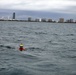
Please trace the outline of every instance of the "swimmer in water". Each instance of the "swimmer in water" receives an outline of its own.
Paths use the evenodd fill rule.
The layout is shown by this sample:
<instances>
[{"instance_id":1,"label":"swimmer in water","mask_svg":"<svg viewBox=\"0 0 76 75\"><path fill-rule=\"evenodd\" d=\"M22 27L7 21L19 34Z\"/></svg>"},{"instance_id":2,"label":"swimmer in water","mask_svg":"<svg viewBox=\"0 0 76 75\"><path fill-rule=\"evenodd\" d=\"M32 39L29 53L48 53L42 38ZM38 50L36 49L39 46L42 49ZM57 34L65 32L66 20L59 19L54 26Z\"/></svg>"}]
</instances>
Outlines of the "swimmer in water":
<instances>
[{"instance_id":1,"label":"swimmer in water","mask_svg":"<svg viewBox=\"0 0 76 75\"><path fill-rule=\"evenodd\" d=\"M25 46L21 43L19 47L19 50L22 51L27 50L22 46Z\"/></svg>"}]
</instances>

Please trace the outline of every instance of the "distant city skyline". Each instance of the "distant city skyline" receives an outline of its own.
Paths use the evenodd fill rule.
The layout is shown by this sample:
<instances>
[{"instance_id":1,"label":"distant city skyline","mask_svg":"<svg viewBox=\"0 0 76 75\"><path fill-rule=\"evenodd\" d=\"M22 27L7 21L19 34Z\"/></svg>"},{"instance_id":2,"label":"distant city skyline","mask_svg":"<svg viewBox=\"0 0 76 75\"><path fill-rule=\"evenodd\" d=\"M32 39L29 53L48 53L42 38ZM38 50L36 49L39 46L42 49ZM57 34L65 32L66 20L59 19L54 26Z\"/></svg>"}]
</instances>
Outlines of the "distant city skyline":
<instances>
[{"instance_id":1,"label":"distant city skyline","mask_svg":"<svg viewBox=\"0 0 76 75\"><path fill-rule=\"evenodd\" d=\"M60 17L62 18L58 18L58 20L54 20L51 18L37 18L29 17L26 19L20 20L22 19L16 19L18 18L14 16L16 16L16 13L14 11L12 14L12 18L9 17L9 16L6 18L2 17L4 18L0 18L0 21L19 21L32 22L52 22L65 23L74 23L75 22L76 24L76 20L72 19L73 18L65 20L65 18Z\"/></svg>"},{"instance_id":2,"label":"distant city skyline","mask_svg":"<svg viewBox=\"0 0 76 75\"><path fill-rule=\"evenodd\" d=\"M36 18L52 18L54 20L58 20L60 18L65 18L67 20L68 19L72 19L76 20L76 8L75 10L76 6L76 0L7 0L9 1L5 0L0 0L0 18L5 17L13 18L12 17L12 12L15 12L16 14L17 19L26 19L31 16L31 17Z\"/></svg>"}]
</instances>

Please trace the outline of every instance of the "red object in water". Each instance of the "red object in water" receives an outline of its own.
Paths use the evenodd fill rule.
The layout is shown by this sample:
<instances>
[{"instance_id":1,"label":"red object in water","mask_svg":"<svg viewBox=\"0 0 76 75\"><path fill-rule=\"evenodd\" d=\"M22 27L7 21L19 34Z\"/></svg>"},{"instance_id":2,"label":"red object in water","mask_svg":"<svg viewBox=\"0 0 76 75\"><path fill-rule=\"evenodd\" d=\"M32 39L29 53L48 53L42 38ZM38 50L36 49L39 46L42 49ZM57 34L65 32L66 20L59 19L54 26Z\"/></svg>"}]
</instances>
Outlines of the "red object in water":
<instances>
[{"instance_id":1,"label":"red object in water","mask_svg":"<svg viewBox=\"0 0 76 75\"><path fill-rule=\"evenodd\" d=\"M19 48L20 51L24 51L25 49L22 47Z\"/></svg>"}]
</instances>

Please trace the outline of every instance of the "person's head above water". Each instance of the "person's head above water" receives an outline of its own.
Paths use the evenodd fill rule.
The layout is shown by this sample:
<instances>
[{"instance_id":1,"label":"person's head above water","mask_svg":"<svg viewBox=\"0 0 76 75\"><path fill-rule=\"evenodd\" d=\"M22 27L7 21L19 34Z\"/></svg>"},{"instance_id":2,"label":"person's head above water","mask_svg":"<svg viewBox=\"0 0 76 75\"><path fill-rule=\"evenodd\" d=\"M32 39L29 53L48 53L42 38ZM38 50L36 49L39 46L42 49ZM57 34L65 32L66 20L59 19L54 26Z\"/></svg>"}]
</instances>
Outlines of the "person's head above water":
<instances>
[{"instance_id":1,"label":"person's head above water","mask_svg":"<svg viewBox=\"0 0 76 75\"><path fill-rule=\"evenodd\" d=\"M23 47L23 44L21 42L20 47Z\"/></svg>"}]
</instances>

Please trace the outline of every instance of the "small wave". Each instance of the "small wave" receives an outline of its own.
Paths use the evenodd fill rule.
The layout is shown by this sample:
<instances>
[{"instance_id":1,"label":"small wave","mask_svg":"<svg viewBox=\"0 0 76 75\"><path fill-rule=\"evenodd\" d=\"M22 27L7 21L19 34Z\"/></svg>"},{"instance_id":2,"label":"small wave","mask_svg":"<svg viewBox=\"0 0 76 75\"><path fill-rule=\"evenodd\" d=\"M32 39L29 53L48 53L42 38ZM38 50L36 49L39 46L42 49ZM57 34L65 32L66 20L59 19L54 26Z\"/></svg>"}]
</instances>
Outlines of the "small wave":
<instances>
[{"instance_id":1,"label":"small wave","mask_svg":"<svg viewBox=\"0 0 76 75\"><path fill-rule=\"evenodd\" d=\"M48 41L49 44L54 45L65 45L63 44L58 42Z\"/></svg>"},{"instance_id":2,"label":"small wave","mask_svg":"<svg viewBox=\"0 0 76 75\"><path fill-rule=\"evenodd\" d=\"M76 52L76 47L75 49L69 50L67 51Z\"/></svg>"},{"instance_id":3,"label":"small wave","mask_svg":"<svg viewBox=\"0 0 76 75\"><path fill-rule=\"evenodd\" d=\"M9 49L15 49L15 48L10 46L0 45L0 47L3 47Z\"/></svg>"},{"instance_id":4,"label":"small wave","mask_svg":"<svg viewBox=\"0 0 76 75\"><path fill-rule=\"evenodd\" d=\"M4 45L0 45L0 47L4 47Z\"/></svg>"},{"instance_id":5,"label":"small wave","mask_svg":"<svg viewBox=\"0 0 76 75\"><path fill-rule=\"evenodd\" d=\"M71 42L76 43L76 39L71 39Z\"/></svg>"},{"instance_id":6,"label":"small wave","mask_svg":"<svg viewBox=\"0 0 76 75\"><path fill-rule=\"evenodd\" d=\"M67 58L71 58L75 59L76 57L76 56L72 55L66 55L64 56L64 55L60 57Z\"/></svg>"},{"instance_id":7,"label":"small wave","mask_svg":"<svg viewBox=\"0 0 76 75\"><path fill-rule=\"evenodd\" d=\"M5 70L7 71L0 72L0 75L31 75L26 69L25 71L20 68L19 69L17 68L13 68L11 69L10 67L10 70Z\"/></svg>"},{"instance_id":8,"label":"small wave","mask_svg":"<svg viewBox=\"0 0 76 75\"><path fill-rule=\"evenodd\" d=\"M42 61L44 62L39 62L33 65L34 67L31 68L34 70L35 70L43 72L50 72L52 70L53 72L53 69L52 68L57 66L55 63L47 62Z\"/></svg>"},{"instance_id":9,"label":"small wave","mask_svg":"<svg viewBox=\"0 0 76 75\"><path fill-rule=\"evenodd\" d=\"M50 67L56 66L56 64L50 63L44 63L36 66L43 67L44 68L48 67L52 66Z\"/></svg>"},{"instance_id":10,"label":"small wave","mask_svg":"<svg viewBox=\"0 0 76 75\"><path fill-rule=\"evenodd\" d=\"M48 43L52 43L51 39L49 42L48 40Z\"/></svg>"},{"instance_id":11,"label":"small wave","mask_svg":"<svg viewBox=\"0 0 76 75\"><path fill-rule=\"evenodd\" d=\"M13 48L10 46L5 46L6 48L11 49Z\"/></svg>"},{"instance_id":12,"label":"small wave","mask_svg":"<svg viewBox=\"0 0 76 75\"><path fill-rule=\"evenodd\" d=\"M30 47L26 49L33 51L35 50L36 52L36 50L40 51L44 51L44 49L36 47Z\"/></svg>"},{"instance_id":13,"label":"small wave","mask_svg":"<svg viewBox=\"0 0 76 75\"><path fill-rule=\"evenodd\" d=\"M68 58L76 58L76 56L73 56L67 55Z\"/></svg>"},{"instance_id":14,"label":"small wave","mask_svg":"<svg viewBox=\"0 0 76 75\"><path fill-rule=\"evenodd\" d=\"M0 71L2 71L6 70L6 68L0 68Z\"/></svg>"},{"instance_id":15,"label":"small wave","mask_svg":"<svg viewBox=\"0 0 76 75\"><path fill-rule=\"evenodd\" d=\"M40 32L35 32L35 34L46 34L48 33Z\"/></svg>"},{"instance_id":16,"label":"small wave","mask_svg":"<svg viewBox=\"0 0 76 75\"><path fill-rule=\"evenodd\" d=\"M22 54L19 54L20 57L25 58L27 59L25 61L29 63L31 63L32 61L36 61L34 62L39 61L39 59L37 55L31 52L24 51L22 52L20 53ZM30 61L31 62L29 62L29 61Z\"/></svg>"},{"instance_id":17,"label":"small wave","mask_svg":"<svg viewBox=\"0 0 76 75\"><path fill-rule=\"evenodd\" d=\"M68 34L65 36L74 36L74 34Z\"/></svg>"},{"instance_id":18,"label":"small wave","mask_svg":"<svg viewBox=\"0 0 76 75\"><path fill-rule=\"evenodd\" d=\"M30 47L27 49L39 49L41 48Z\"/></svg>"},{"instance_id":19,"label":"small wave","mask_svg":"<svg viewBox=\"0 0 76 75\"><path fill-rule=\"evenodd\" d=\"M57 36L60 34L54 34L56 33L52 34L52 35Z\"/></svg>"},{"instance_id":20,"label":"small wave","mask_svg":"<svg viewBox=\"0 0 76 75\"><path fill-rule=\"evenodd\" d=\"M32 58L33 59L37 59L36 55L35 55L31 53L24 53L26 52L22 53L23 54L22 57L26 58L24 57L31 59Z\"/></svg>"}]
</instances>

